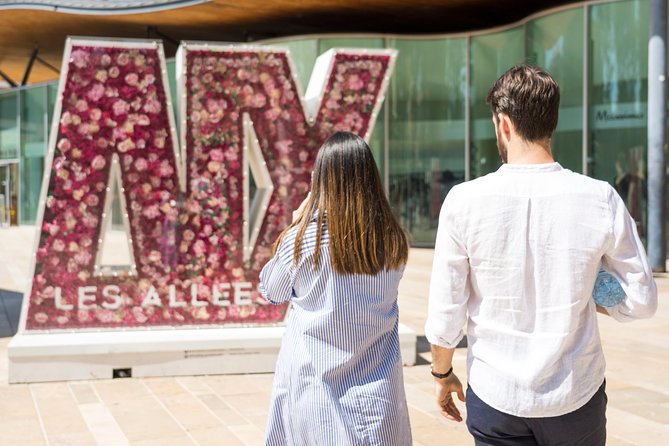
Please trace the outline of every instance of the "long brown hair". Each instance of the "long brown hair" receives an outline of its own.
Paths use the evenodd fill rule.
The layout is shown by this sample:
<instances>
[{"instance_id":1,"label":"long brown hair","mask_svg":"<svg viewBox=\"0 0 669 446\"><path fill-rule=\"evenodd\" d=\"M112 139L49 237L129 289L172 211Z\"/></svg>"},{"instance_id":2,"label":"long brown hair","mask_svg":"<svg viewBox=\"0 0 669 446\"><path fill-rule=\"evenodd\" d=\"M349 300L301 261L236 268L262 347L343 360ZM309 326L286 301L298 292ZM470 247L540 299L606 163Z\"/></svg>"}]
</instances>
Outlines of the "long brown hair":
<instances>
[{"instance_id":1,"label":"long brown hair","mask_svg":"<svg viewBox=\"0 0 669 446\"><path fill-rule=\"evenodd\" d=\"M308 225L316 215L317 231L314 258L315 268L319 267L323 222L326 217L329 238L330 262L335 271L342 274L376 274L384 269L397 269L406 264L408 256L408 241L404 231L392 212L381 182L380 176L370 149L363 139L349 132L336 132L320 148L313 171L310 196L300 217L280 235L275 245L275 250L292 227L297 227L294 248L293 264L297 265L301 254L303 238Z\"/></svg>"}]
</instances>

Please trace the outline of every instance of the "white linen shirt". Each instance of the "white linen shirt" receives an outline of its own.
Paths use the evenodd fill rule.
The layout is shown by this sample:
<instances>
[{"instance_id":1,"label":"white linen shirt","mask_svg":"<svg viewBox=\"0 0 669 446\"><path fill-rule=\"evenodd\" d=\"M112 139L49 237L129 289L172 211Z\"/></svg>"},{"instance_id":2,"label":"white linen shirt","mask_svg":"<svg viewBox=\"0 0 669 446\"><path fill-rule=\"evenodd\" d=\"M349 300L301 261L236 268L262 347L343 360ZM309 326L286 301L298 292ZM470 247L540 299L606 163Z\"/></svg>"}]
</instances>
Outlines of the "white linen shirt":
<instances>
[{"instance_id":1,"label":"white linen shirt","mask_svg":"<svg viewBox=\"0 0 669 446\"><path fill-rule=\"evenodd\" d=\"M546 417L563 415L582 407L597 391L604 379L605 363L598 330L595 304L591 296L600 264L619 281L628 297L607 312L617 320L626 321L653 316L657 305L657 290L647 258L634 223L620 197L609 184L562 168L558 163L531 165L503 165L497 172L453 187L442 206L436 240L425 333L430 343L447 348L454 348L463 337L463 327L467 324L468 356L468 381L473 390L485 403L502 412L521 417Z\"/></svg>"}]
</instances>

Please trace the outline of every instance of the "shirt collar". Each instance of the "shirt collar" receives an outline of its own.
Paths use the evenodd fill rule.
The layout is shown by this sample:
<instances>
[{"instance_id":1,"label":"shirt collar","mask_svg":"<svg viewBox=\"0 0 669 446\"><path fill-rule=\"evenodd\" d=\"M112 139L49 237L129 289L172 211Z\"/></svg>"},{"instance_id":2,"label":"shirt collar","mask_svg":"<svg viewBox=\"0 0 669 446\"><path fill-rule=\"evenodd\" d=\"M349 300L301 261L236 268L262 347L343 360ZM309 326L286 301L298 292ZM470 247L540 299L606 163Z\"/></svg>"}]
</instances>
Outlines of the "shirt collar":
<instances>
[{"instance_id":1,"label":"shirt collar","mask_svg":"<svg viewBox=\"0 0 669 446\"><path fill-rule=\"evenodd\" d=\"M499 168L498 172L513 173L538 173L555 172L563 170L563 167L557 162L551 162L553 163L533 164L504 164Z\"/></svg>"}]
</instances>

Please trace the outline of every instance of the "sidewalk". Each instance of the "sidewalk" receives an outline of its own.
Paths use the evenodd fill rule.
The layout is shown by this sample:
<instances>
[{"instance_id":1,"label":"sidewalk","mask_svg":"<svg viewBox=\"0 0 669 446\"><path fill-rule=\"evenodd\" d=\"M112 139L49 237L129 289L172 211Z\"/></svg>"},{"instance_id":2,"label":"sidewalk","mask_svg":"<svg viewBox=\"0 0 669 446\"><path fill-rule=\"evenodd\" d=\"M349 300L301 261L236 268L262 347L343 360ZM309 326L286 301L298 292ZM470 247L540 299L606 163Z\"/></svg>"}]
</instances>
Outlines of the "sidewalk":
<instances>
[{"instance_id":1,"label":"sidewalk","mask_svg":"<svg viewBox=\"0 0 669 446\"><path fill-rule=\"evenodd\" d=\"M67 445L151 446L212 445L261 445L269 400L272 374L109 380L21 385L7 385L7 348L10 338L0 338L0 446ZM607 360L608 426L609 446L666 444L669 433L669 382L666 377L669 366L669 308L661 301L656 318L624 325L599 315L600 329ZM414 249L400 287L400 320L419 334L417 366L404 368L405 384L415 445L473 445L464 423L453 423L439 417L432 393L428 346L422 336L432 257L432 250ZM0 289L23 291L33 244L34 228L0 229ZM454 366L461 379L465 380L465 350L456 351ZM669 275L657 278L662 301L669 299Z\"/></svg>"}]
</instances>

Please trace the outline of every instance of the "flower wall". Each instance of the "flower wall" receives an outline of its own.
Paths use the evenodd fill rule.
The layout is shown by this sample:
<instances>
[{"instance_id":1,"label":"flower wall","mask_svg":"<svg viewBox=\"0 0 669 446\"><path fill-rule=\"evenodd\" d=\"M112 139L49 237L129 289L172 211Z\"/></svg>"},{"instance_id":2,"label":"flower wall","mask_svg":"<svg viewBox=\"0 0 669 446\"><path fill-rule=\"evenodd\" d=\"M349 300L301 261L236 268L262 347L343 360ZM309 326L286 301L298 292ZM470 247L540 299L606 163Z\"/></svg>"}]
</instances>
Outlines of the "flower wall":
<instances>
[{"instance_id":1,"label":"flower wall","mask_svg":"<svg viewBox=\"0 0 669 446\"><path fill-rule=\"evenodd\" d=\"M56 110L57 134L52 137L43 198L44 206L29 300L23 314L26 330L278 323L283 320L287 307L267 305L257 291L259 271L271 255L272 245L309 189L310 174L319 146L333 131L346 130L365 136L372 130L374 111L378 110L392 64L393 54L358 50L336 52L326 74L321 101L313 120L307 119L286 52L273 49L206 46L181 49L183 98L181 103L182 147L177 147L161 46L153 42L98 42L69 40ZM119 168L135 267L114 276L101 274L96 262L101 239L112 164ZM258 236L245 258L244 226L252 223L244 210L253 199L244 188L249 142L242 122L245 115L250 117L273 189L266 207L255 222Z\"/></svg>"}]
</instances>

